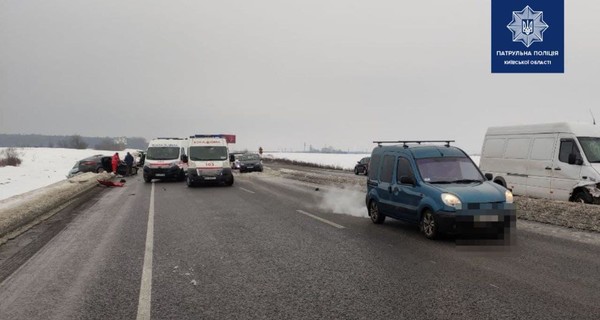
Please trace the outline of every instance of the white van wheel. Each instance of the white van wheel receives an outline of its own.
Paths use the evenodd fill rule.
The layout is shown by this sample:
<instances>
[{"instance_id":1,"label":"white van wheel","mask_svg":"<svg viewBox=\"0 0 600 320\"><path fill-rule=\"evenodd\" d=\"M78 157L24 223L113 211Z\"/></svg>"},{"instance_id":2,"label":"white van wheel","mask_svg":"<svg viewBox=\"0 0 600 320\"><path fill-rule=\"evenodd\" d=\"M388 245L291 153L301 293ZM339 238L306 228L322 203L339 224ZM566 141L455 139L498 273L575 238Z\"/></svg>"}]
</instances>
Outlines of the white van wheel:
<instances>
[{"instance_id":1,"label":"white van wheel","mask_svg":"<svg viewBox=\"0 0 600 320\"><path fill-rule=\"evenodd\" d=\"M584 190L578 190L574 195L572 199L573 202L586 203L590 204L593 203L593 199L591 195L587 192Z\"/></svg>"}]
</instances>

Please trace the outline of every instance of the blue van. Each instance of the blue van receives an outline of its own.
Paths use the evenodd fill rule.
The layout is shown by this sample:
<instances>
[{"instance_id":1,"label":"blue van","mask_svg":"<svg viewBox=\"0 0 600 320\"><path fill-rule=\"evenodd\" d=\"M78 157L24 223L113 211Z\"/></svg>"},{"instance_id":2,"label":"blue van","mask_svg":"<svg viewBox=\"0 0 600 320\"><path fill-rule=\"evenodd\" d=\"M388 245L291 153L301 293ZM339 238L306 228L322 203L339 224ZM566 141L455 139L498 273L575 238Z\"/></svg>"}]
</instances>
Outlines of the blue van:
<instances>
[{"instance_id":1,"label":"blue van","mask_svg":"<svg viewBox=\"0 0 600 320\"><path fill-rule=\"evenodd\" d=\"M382 224L387 216L419 225L420 229L427 238L433 239L444 233L465 233L475 231L492 231L502 235L515 226L516 214L512 193L505 188L490 181L491 177L484 176L466 153L457 147L450 146L450 141L373 141L379 145L372 150L368 176L366 202L368 213L373 223ZM395 145L382 145L385 143L395 143ZM435 143L426 145L421 143Z\"/></svg>"}]
</instances>

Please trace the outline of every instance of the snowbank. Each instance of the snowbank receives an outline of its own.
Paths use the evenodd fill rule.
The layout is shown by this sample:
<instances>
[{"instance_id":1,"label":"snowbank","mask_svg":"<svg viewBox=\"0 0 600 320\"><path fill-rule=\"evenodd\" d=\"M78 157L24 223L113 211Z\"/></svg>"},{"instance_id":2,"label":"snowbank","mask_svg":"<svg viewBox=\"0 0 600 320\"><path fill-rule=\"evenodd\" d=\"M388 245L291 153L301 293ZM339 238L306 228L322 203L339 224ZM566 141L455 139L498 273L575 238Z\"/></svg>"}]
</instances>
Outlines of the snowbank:
<instances>
[{"instance_id":1,"label":"snowbank","mask_svg":"<svg viewBox=\"0 0 600 320\"><path fill-rule=\"evenodd\" d=\"M86 149L82 150L57 148L16 148L23 162L20 166L16 167L9 166L5 167L0 167L0 200L53 184L57 182L65 179L69 171L77 161L96 154L112 155L115 151L98 150ZM127 151L119 151L122 159L126 153ZM0 152L5 149L7 148L0 148Z\"/></svg>"},{"instance_id":2,"label":"snowbank","mask_svg":"<svg viewBox=\"0 0 600 320\"><path fill-rule=\"evenodd\" d=\"M98 185L97 179L110 179L111 174L107 173L95 174L97 173L85 173L63 181L58 182L49 186L5 199L0 201L0 240L14 232L38 221L44 215L67 204L70 200Z\"/></svg>"}]
</instances>

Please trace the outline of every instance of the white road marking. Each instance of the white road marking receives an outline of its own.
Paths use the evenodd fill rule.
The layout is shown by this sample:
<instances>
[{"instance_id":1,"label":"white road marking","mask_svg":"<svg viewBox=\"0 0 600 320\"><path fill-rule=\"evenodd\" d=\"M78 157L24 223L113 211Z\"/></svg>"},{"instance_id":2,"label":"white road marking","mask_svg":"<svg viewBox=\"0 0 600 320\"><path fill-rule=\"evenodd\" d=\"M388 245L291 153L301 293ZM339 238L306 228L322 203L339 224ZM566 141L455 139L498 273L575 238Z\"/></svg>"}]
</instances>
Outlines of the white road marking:
<instances>
[{"instance_id":1,"label":"white road marking","mask_svg":"<svg viewBox=\"0 0 600 320\"><path fill-rule=\"evenodd\" d=\"M295 210L298 212L325 223L337 228L341 229L345 228L345 227L328 220L322 218L309 213L302 210Z\"/></svg>"},{"instance_id":2,"label":"white road marking","mask_svg":"<svg viewBox=\"0 0 600 320\"><path fill-rule=\"evenodd\" d=\"M240 189L249 193L253 194L256 192L243 188L244 187L240 187Z\"/></svg>"},{"instance_id":3,"label":"white road marking","mask_svg":"<svg viewBox=\"0 0 600 320\"><path fill-rule=\"evenodd\" d=\"M136 320L149 320L151 313L151 302L152 280L153 249L153 237L154 215L154 198L155 182L152 183L150 201L146 242L144 260L138 307L137 316Z\"/></svg>"},{"instance_id":4,"label":"white road marking","mask_svg":"<svg viewBox=\"0 0 600 320\"><path fill-rule=\"evenodd\" d=\"M493 284L491 284L489 285L495 288L498 288L499 290L499 287Z\"/></svg>"}]
</instances>

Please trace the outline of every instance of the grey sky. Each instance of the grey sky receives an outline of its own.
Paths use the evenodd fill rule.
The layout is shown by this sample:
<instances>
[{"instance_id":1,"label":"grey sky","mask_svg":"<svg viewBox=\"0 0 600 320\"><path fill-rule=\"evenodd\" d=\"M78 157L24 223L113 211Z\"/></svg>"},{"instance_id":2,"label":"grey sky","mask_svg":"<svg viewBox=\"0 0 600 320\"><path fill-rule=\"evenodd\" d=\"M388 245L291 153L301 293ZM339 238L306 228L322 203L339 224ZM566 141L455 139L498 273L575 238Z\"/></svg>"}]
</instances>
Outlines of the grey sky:
<instances>
[{"instance_id":1,"label":"grey sky","mask_svg":"<svg viewBox=\"0 0 600 320\"><path fill-rule=\"evenodd\" d=\"M301 150L305 142L319 148L325 145L354 150L371 148L373 139L423 139L452 138L469 152L479 152L487 126L561 121L590 121L590 107L599 119L600 25L597 21L600 3L592 0L565 1L565 75L490 74L490 0L417 1L371 0L367 1L329 0L209 1L35 0L0 0L0 133L80 134L87 136L183 136L195 133L237 133L239 148L278 150L282 148Z\"/></svg>"}]
</instances>

